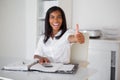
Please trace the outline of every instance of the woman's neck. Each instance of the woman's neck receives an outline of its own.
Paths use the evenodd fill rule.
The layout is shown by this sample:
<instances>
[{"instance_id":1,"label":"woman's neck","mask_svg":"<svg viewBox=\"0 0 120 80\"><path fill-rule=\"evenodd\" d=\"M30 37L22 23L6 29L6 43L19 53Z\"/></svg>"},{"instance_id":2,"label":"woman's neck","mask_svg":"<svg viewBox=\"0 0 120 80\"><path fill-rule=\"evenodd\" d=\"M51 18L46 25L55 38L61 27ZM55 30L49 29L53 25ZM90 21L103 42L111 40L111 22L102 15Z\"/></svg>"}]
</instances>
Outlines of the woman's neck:
<instances>
[{"instance_id":1,"label":"woman's neck","mask_svg":"<svg viewBox=\"0 0 120 80\"><path fill-rule=\"evenodd\" d=\"M55 36L59 31L53 31L51 37L54 38Z\"/></svg>"}]
</instances>

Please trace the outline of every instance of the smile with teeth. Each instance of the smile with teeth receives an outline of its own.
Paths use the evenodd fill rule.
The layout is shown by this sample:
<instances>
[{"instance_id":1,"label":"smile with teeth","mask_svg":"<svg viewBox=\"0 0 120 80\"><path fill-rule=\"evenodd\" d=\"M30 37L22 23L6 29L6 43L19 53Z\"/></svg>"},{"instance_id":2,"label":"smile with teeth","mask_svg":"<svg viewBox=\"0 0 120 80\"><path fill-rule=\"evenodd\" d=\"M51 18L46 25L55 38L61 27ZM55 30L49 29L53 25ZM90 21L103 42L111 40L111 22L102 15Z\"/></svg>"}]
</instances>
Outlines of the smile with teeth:
<instances>
[{"instance_id":1,"label":"smile with teeth","mask_svg":"<svg viewBox=\"0 0 120 80\"><path fill-rule=\"evenodd\" d=\"M53 26L58 27L59 27L59 23L54 23Z\"/></svg>"}]
</instances>

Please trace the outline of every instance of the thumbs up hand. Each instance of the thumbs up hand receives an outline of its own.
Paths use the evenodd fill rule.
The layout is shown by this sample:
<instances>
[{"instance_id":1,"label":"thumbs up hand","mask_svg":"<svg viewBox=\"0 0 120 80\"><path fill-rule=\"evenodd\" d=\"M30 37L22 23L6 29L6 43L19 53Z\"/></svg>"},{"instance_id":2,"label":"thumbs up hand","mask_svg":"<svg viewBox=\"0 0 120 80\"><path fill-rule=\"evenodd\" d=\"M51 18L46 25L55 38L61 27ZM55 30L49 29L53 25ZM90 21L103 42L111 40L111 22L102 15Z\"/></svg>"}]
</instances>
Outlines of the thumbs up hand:
<instances>
[{"instance_id":1,"label":"thumbs up hand","mask_svg":"<svg viewBox=\"0 0 120 80\"><path fill-rule=\"evenodd\" d=\"M79 31L79 26L80 25L76 24L76 28L75 35L74 34L76 42L80 43L84 43L85 39L84 40L84 35L80 32Z\"/></svg>"}]
</instances>

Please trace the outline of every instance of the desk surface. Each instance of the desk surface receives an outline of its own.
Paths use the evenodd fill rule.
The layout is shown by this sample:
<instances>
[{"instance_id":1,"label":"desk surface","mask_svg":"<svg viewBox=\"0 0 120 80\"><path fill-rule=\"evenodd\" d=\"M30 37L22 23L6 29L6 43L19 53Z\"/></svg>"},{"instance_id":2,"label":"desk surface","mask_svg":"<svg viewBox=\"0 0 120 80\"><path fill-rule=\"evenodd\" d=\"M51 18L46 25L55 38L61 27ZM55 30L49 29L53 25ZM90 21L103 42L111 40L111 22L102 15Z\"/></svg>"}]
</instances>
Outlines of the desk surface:
<instances>
[{"instance_id":1,"label":"desk surface","mask_svg":"<svg viewBox=\"0 0 120 80\"><path fill-rule=\"evenodd\" d=\"M49 73L35 72L29 72L15 71L8 71L0 70L0 77L4 77L13 79L14 80L85 80L86 79L94 73L94 71L95 70L82 67L79 67L78 72L77 70L76 74L63 74L53 73ZM15 60L9 58L8 59L2 58L0 58L0 59L0 69L5 65L6 65L11 62Z\"/></svg>"}]
</instances>

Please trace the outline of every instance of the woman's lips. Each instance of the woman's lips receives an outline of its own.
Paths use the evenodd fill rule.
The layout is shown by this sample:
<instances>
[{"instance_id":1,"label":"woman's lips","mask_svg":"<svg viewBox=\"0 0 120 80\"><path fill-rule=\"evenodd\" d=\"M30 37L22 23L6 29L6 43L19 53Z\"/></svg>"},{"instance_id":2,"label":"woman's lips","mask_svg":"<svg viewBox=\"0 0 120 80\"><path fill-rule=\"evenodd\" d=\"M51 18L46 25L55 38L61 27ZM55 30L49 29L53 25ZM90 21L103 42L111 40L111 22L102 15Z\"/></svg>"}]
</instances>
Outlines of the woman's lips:
<instances>
[{"instance_id":1,"label":"woman's lips","mask_svg":"<svg viewBox=\"0 0 120 80\"><path fill-rule=\"evenodd\" d=\"M60 24L56 23L52 25L55 27L59 27L59 25Z\"/></svg>"}]
</instances>

